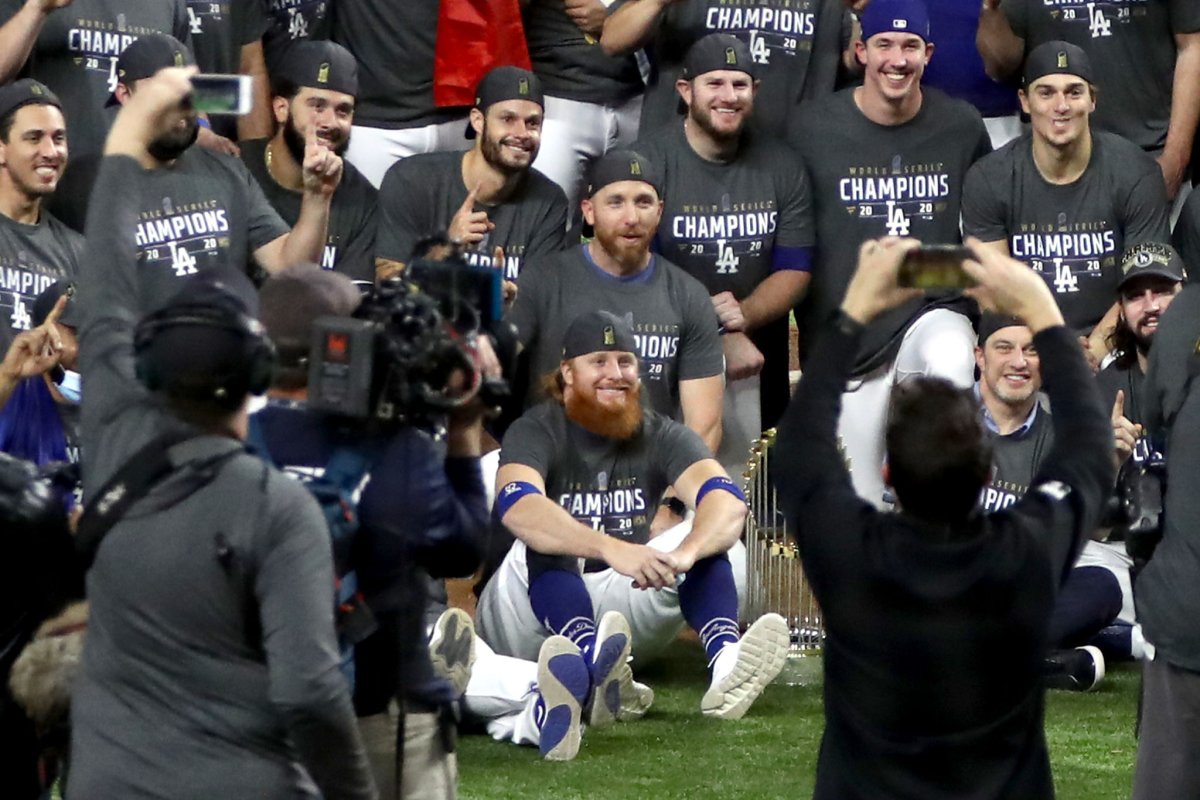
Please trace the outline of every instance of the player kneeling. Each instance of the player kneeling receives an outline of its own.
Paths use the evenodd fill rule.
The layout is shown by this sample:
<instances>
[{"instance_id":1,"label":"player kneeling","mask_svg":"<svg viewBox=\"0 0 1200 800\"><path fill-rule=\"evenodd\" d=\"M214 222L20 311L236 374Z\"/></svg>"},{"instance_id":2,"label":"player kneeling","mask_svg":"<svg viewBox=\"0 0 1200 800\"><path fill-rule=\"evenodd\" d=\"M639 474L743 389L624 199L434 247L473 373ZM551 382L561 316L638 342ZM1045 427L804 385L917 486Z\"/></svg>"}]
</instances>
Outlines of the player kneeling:
<instances>
[{"instance_id":1,"label":"player kneeling","mask_svg":"<svg viewBox=\"0 0 1200 800\"><path fill-rule=\"evenodd\" d=\"M592 725L639 714L645 698L635 685L626 662L635 641L641 661L653 657L676 637L686 622L700 634L712 671L712 683L701 704L704 714L726 719L739 719L782 668L790 639L786 621L774 614L759 619L738 641L738 591L728 551L737 544L747 511L744 496L692 430L641 406L636 342L628 323L608 312L596 311L578 317L566 332L561 368L553 377L552 400L530 410L508 430L501 454L495 515L518 539L480 598L476 621L481 637L499 653L531 660L541 652L539 681L545 704L540 749L550 759L570 759L578 751L580 714L586 708ZM696 514L693 519L650 539L650 521L668 487Z\"/></svg>"}]
</instances>

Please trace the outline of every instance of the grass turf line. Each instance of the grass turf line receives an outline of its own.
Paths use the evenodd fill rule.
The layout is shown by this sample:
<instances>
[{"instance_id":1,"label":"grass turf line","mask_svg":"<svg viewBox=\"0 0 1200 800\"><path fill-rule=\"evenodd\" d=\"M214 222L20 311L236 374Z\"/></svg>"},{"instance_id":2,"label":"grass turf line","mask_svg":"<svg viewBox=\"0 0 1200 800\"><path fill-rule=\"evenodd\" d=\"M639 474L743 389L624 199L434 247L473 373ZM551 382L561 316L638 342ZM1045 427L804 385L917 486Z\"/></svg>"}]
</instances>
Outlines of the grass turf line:
<instances>
[{"instance_id":1,"label":"grass turf line","mask_svg":"<svg viewBox=\"0 0 1200 800\"><path fill-rule=\"evenodd\" d=\"M672 645L663 659L637 674L657 692L654 707L643 720L585 734L578 758L568 763L542 762L536 749L495 742L485 736L465 736L459 740L460 799L465 800L513 800L531 798L562 800L635 800L639 798L710 798L722 800L798 800L812 795L817 748L823 728L821 687L770 686L744 719L733 723L701 717L700 700L709 682L702 651L696 643L680 641ZM1058 800L1100 800L1129 797L1136 744L1133 734L1139 675L1134 665L1115 665L1098 691L1089 693L1048 692L1046 730Z\"/></svg>"}]
</instances>

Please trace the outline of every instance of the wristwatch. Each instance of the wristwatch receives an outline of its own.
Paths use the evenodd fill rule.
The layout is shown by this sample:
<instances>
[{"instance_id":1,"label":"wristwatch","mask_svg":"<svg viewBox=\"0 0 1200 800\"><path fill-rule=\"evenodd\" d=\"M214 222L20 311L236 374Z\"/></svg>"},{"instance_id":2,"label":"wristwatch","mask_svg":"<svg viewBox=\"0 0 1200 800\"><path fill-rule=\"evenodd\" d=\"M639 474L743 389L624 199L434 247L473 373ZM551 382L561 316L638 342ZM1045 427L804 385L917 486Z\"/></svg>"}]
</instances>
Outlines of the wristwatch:
<instances>
[{"instance_id":1,"label":"wristwatch","mask_svg":"<svg viewBox=\"0 0 1200 800\"><path fill-rule=\"evenodd\" d=\"M667 496L662 499L660 505L668 507L674 515L681 517L685 517L687 512L687 506L681 499L675 496Z\"/></svg>"}]
</instances>

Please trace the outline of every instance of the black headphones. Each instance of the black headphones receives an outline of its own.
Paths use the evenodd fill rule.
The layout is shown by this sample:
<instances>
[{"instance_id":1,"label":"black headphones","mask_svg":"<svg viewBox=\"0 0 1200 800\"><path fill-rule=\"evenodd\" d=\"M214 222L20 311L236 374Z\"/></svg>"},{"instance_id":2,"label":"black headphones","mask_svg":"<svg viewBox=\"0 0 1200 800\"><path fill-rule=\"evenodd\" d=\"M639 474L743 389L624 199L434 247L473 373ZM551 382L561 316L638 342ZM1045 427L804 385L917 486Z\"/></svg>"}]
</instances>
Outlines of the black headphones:
<instances>
[{"instance_id":1,"label":"black headphones","mask_svg":"<svg viewBox=\"0 0 1200 800\"><path fill-rule=\"evenodd\" d=\"M182 325L199 326L228 331L239 335L243 345L239 360L240 367L236 373L225 377L215 376L211 399L223 405L239 403L245 394L260 395L270 387L276 359L275 349L263 326L258 320L230 308L208 304L182 304L171 306L149 314L137 324L134 335L135 370L138 380L151 391L163 390L167 381L160 364L155 363L152 354L152 345L159 332Z\"/></svg>"}]
</instances>

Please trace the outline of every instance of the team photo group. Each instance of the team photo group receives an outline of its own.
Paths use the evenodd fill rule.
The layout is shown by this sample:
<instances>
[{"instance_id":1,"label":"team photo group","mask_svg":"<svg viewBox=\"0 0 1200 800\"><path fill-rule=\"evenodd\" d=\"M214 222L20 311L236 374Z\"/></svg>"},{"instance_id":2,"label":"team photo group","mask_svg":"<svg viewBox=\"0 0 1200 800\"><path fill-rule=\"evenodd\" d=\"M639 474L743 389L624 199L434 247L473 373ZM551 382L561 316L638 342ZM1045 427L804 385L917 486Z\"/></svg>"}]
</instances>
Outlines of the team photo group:
<instances>
[{"instance_id":1,"label":"team photo group","mask_svg":"<svg viewBox=\"0 0 1200 800\"><path fill-rule=\"evenodd\" d=\"M1200 270L1200 193L1192 190L1200 113L1200 0L0 0L0 521L0 797L34 799L597 797L1040 798L1200 799L1200 383L1200 302L1188 274Z\"/></svg>"}]
</instances>

